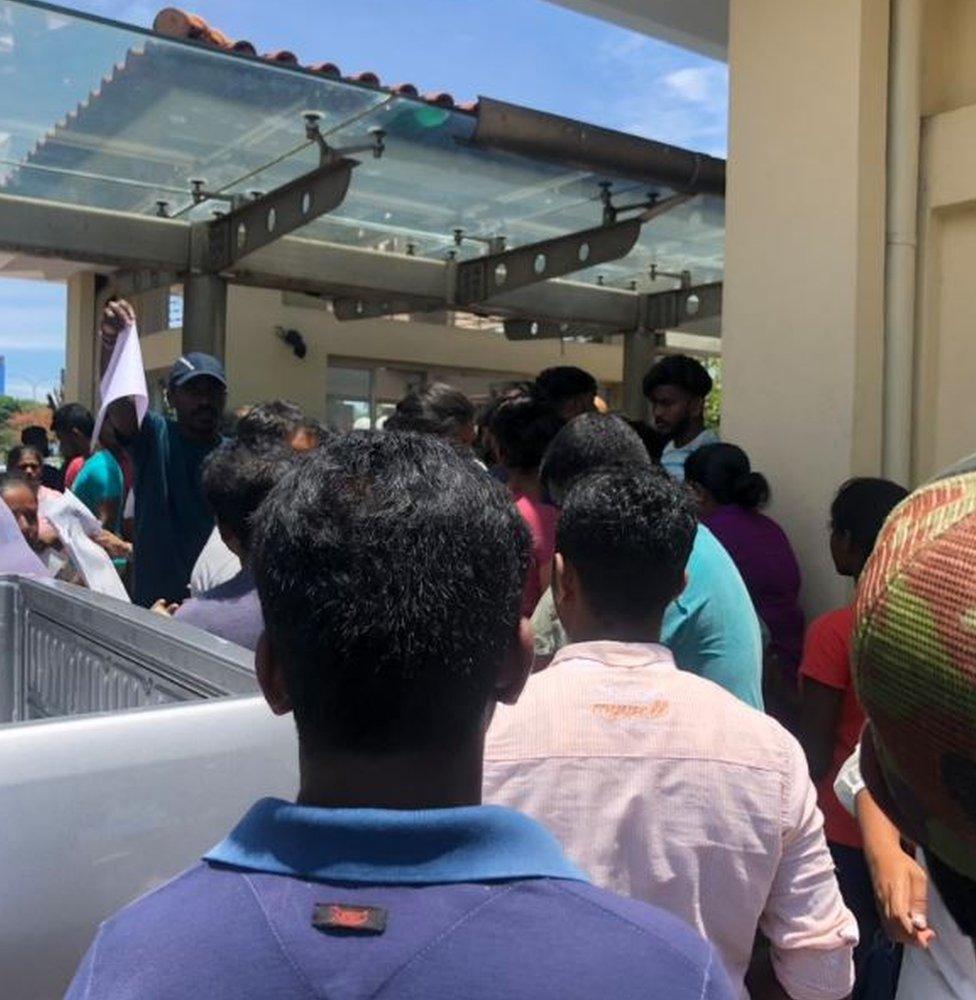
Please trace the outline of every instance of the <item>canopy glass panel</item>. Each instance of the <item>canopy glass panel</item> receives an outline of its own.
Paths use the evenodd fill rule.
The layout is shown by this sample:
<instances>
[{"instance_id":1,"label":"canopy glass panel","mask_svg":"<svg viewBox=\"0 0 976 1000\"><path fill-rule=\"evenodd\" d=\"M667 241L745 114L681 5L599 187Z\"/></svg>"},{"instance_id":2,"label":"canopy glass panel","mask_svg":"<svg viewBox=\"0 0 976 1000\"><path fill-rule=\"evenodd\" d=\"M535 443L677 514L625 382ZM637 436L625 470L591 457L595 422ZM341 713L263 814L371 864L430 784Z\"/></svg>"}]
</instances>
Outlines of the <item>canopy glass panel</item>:
<instances>
[{"instance_id":1,"label":"canopy glass panel","mask_svg":"<svg viewBox=\"0 0 976 1000\"><path fill-rule=\"evenodd\" d=\"M601 222L600 183L606 181L622 203L644 200L649 190L633 182L473 146L474 116L303 69L160 37L141 30L25 0L0 0L0 70L7 83L0 91L0 192L111 210L199 219L228 208L230 198L276 187L318 165L318 148L306 139L302 112L317 111L322 133L334 148L369 142L371 128L386 132L384 156L359 153L349 193L340 208L300 230L302 236L334 243L441 259L452 253L463 259L487 252L486 240L503 236L509 248L589 228ZM638 246L624 259L576 274L571 280L645 289L651 264L665 271L690 271L695 283L720 280L723 266L723 201L700 195L645 225ZM195 179L217 197L195 204L190 190ZM659 186L653 193L666 198L671 192Z\"/></svg>"}]
</instances>

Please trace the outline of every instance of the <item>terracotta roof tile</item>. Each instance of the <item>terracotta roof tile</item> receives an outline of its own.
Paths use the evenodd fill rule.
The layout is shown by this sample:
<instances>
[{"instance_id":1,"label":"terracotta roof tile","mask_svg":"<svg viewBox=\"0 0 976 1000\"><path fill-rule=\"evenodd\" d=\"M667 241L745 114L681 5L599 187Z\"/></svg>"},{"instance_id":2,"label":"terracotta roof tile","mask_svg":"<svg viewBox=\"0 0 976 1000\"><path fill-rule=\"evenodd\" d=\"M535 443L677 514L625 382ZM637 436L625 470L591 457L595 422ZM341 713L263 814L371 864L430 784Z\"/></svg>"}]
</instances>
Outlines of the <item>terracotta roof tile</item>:
<instances>
[{"instance_id":1,"label":"terracotta roof tile","mask_svg":"<svg viewBox=\"0 0 976 1000\"><path fill-rule=\"evenodd\" d=\"M250 56L257 56L257 50L253 43L245 39L233 41L198 15L189 13L175 7L168 7L159 11L153 22L153 30L162 35L174 38L191 40L229 51ZM477 101L456 103L452 95L446 92L435 91L424 94L422 98L417 87L411 83L402 83L389 87L383 87L379 76L370 70L343 77L349 81L390 92L402 96L421 99L432 105L472 113L477 112ZM300 65L297 56L289 50L279 50L263 54L259 57L270 62L286 65ZM343 78L339 67L331 62L317 62L304 66L310 71L334 78Z\"/></svg>"}]
</instances>

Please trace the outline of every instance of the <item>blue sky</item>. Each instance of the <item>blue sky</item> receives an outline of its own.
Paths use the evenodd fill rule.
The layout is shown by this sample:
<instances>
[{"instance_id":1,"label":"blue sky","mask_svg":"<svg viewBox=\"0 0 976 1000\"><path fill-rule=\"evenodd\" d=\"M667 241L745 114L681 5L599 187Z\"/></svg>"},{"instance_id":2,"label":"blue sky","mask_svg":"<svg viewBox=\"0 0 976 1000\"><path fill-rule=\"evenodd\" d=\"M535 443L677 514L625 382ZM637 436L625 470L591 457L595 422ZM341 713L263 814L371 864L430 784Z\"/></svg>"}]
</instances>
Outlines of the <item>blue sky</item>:
<instances>
[{"instance_id":1,"label":"blue sky","mask_svg":"<svg viewBox=\"0 0 976 1000\"><path fill-rule=\"evenodd\" d=\"M718 155L726 151L727 74L725 65L539 0L281 0L191 0L188 6L233 38L249 38L259 50L290 49L304 62L332 60L348 73L371 69L387 83L412 81L422 90L448 90L460 101L484 94ZM7 356L7 392L29 397L58 382L64 359L64 288L58 284L5 280L0 283L0 352ZM148 27L162 4L135 0L75 0L76 9Z\"/></svg>"}]
</instances>

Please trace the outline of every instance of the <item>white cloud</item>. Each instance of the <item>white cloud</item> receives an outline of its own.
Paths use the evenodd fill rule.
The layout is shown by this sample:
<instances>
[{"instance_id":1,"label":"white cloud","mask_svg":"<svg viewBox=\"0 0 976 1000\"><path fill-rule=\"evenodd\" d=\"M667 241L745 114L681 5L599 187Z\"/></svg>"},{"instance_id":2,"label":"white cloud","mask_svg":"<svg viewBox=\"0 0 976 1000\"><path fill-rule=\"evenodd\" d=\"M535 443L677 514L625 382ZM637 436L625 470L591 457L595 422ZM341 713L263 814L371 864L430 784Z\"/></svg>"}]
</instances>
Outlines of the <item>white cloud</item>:
<instances>
[{"instance_id":1,"label":"white cloud","mask_svg":"<svg viewBox=\"0 0 976 1000\"><path fill-rule=\"evenodd\" d=\"M718 67L705 66L701 67L689 67L675 71L664 76L663 83L678 97L685 101L693 103L707 103L717 97L724 97L727 86L727 75Z\"/></svg>"},{"instance_id":2,"label":"white cloud","mask_svg":"<svg viewBox=\"0 0 976 1000\"><path fill-rule=\"evenodd\" d=\"M609 39L598 49L596 65L606 84L597 86L590 118L618 129L723 157L726 151L728 84L727 66L689 51L641 36L632 35Z\"/></svg>"}]
</instances>

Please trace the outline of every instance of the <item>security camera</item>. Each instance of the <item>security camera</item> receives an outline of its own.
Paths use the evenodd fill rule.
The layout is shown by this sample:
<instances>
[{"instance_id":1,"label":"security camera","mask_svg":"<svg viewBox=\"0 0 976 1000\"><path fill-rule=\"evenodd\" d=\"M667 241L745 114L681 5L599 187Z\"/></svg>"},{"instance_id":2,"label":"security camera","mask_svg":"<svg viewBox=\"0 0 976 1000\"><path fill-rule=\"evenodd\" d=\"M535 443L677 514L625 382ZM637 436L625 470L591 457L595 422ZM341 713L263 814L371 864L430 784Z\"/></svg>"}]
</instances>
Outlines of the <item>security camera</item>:
<instances>
[{"instance_id":1,"label":"security camera","mask_svg":"<svg viewBox=\"0 0 976 1000\"><path fill-rule=\"evenodd\" d=\"M285 329L281 327L277 327L275 331L277 336L289 347L298 359L303 359L307 353L307 346L301 333L294 329Z\"/></svg>"}]
</instances>

